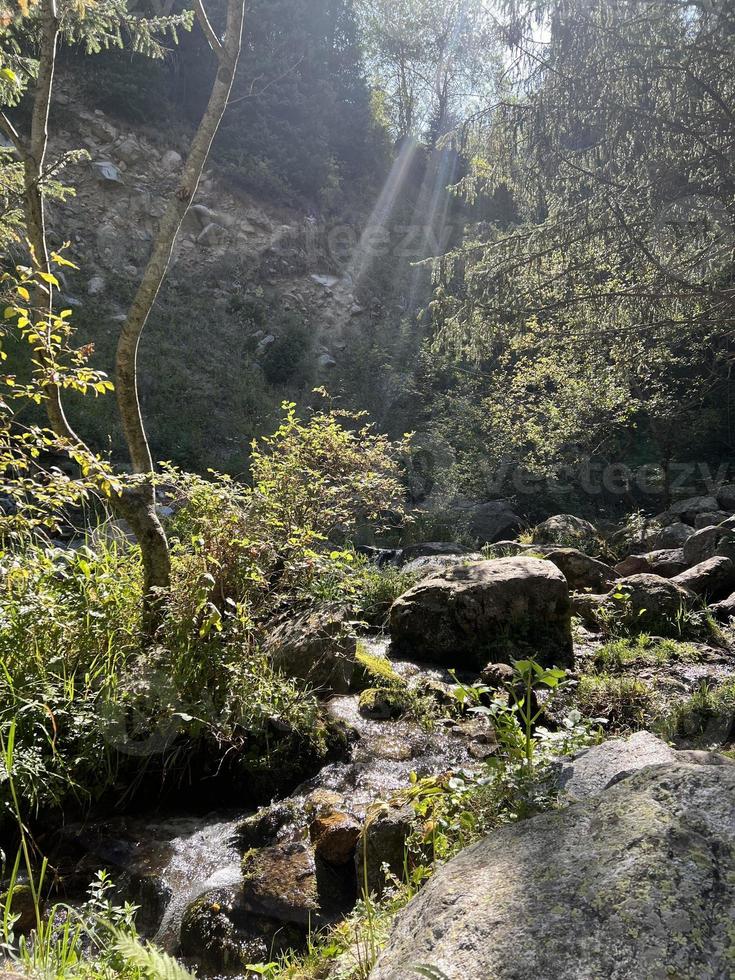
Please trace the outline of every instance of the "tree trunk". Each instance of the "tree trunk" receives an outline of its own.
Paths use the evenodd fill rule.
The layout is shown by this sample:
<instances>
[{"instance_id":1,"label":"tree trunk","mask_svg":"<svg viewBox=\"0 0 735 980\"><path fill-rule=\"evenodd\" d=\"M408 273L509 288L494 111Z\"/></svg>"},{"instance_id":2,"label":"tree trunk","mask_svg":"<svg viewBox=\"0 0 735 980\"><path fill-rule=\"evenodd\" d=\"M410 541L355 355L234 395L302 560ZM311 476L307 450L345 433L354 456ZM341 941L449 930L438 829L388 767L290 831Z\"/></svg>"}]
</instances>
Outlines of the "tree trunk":
<instances>
[{"instance_id":1,"label":"tree trunk","mask_svg":"<svg viewBox=\"0 0 735 980\"><path fill-rule=\"evenodd\" d=\"M143 593L143 631L150 636L154 635L161 623L170 584L170 552L166 535L156 512L155 488L149 479L144 479L125 487L121 495L115 499L114 506L117 512L129 523L141 550L144 574Z\"/></svg>"}]
</instances>

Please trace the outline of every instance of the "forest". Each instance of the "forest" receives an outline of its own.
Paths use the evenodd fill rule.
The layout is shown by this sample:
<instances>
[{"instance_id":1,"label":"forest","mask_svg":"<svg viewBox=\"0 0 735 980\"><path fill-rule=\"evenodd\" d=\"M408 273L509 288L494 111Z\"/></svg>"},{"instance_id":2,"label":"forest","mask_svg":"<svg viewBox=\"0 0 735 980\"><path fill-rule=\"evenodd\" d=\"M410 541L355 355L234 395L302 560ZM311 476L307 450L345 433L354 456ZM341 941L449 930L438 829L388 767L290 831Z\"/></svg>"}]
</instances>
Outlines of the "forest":
<instances>
[{"instance_id":1,"label":"forest","mask_svg":"<svg viewBox=\"0 0 735 980\"><path fill-rule=\"evenodd\" d=\"M719 0L0 0L0 976L54 980L255 980L733 980L735 968L735 331L735 6Z\"/></svg>"}]
</instances>

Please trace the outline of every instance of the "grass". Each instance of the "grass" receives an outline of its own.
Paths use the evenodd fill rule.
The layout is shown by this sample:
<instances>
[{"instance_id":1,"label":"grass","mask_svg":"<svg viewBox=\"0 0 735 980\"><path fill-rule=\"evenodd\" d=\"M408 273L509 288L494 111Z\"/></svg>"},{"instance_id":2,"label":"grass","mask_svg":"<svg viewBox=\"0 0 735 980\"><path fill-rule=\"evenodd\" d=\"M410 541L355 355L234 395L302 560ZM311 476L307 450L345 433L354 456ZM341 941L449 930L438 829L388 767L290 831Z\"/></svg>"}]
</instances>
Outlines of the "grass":
<instances>
[{"instance_id":1,"label":"grass","mask_svg":"<svg viewBox=\"0 0 735 980\"><path fill-rule=\"evenodd\" d=\"M659 699L651 686L638 678L602 672L597 674L585 674L581 676L575 693L575 705L585 718L604 718L607 722L605 730L608 735L627 733L645 728L657 718L660 712Z\"/></svg>"},{"instance_id":2,"label":"grass","mask_svg":"<svg viewBox=\"0 0 735 980\"><path fill-rule=\"evenodd\" d=\"M718 687L704 683L687 699L674 706L661 722L660 728L667 737L691 740L706 747L711 745L718 746L732 737L732 731L735 720L735 681L730 681Z\"/></svg>"},{"instance_id":3,"label":"grass","mask_svg":"<svg viewBox=\"0 0 735 980\"><path fill-rule=\"evenodd\" d=\"M609 640L595 651L593 659L594 669L603 672L616 673L637 667L662 665L680 662L694 662L701 658L696 645L669 638L653 637L645 632L631 637L620 637Z\"/></svg>"}]
</instances>

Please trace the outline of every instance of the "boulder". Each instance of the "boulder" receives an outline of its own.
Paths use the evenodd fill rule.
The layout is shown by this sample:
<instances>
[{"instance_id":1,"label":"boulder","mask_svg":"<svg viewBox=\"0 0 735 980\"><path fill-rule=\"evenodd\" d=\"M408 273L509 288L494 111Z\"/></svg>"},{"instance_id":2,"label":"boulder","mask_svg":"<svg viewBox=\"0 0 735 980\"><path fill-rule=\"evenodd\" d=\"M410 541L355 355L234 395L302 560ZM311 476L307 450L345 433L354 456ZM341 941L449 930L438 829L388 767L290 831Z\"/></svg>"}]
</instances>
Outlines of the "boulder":
<instances>
[{"instance_id":1,"label":"boulder","mask_svg":"<svg viewBox=\"0 0 735 980\"><path fill-rule=\"evenodd\" d=\"M242 861L243 881L242 901L245 908L250 914L269 918L302 926L308 926L311 920L316 919L320 910L316 871L312 849L305 843L297 841L275 845L246 853Z\"/></svg>"},{"instance_id":2,"label":"boulder","mask_svg":"<svg viewBox=\"0 0 735 980\"><path fill-rule=\"evenodd\" d=\"M473 562L484 561L485 557L481 552L458 555L444 555L426 556L413 559L402 566L402 572L421 578L425 578L450 569L463 566Z\"/></svg>"},{"instance_id":3,"label":"boulder","mask_svg":"<svg viewBox=\"0 0 735 980\"><path fill-rule=\"evenodd\" d=\"M565 796L573 800L583 800L596 796L623 777L647 766L672 762L677 759L677 752L660 738L646 731L641 731L625 738L612 738L589 748L583 749L560 763L556 776L556 784Z\"/></svg>"},{"instance_id":4,"label":"boulder","mask_svg":"<svg viewBox=\"0 0 735 980\"><path fill-rule=\"evenodd\" d=\"M648 564L650 572L665 578L672 578L687 568L687 562L684 555L683 549L662 549L646 553L644 556Z\"/></svg>"},{"instance_id":5,"label":"boulder","mask_svg":"<svg viewBox=\"0 0 735 980\"><path fill-rule=\"evenodd\" d=\"M630 555L625 558L614 566L614 570L620 577L626 577L635 574L650 572L651 568L645 555Z\"/></svg>"},{"instance_id":6,"label":"boulder","mask_svg":"<svg viewBox=\"0 0 735 980\"><path fill-rule=\"evenodd\" d=\"M543 551L545 559L552 562L561 570L571 589L577 590L592 589L599 591L610 586L617 577L615 570L608 565L587 555L575 548L557 548Z\"/></svg>"},{"instance_id":7,"label":"boulder","mask_svg":"<svg viewBox=\"0 0 735 980\"><path fill-rule=\"evenodd\" d=\"M512 557L480 562L452 569L423 580L396 600L390 612L390 631L395 653L440 664L480 671L489 660L508 662L514 658L530 654L545 665L567 666L572 663L571 608L567 583L561 572L550 562L534 558Z\"/></svg>"},{"instance_id":8,"label":"boulder","mask_svg":"<svg viewBox=\"0 0 735 980\"><path fill-rule=\"evenodd\" d=\"M701 978L731 978L733 955L732 921L735 914L735 768L673 762L640 770L592 799L503 827L445 864L396 918L387 946L370 974L370 980L396 980L411 977L419 965L451 980L521 980L535 977L559 980Z\"/></svg>"},{"instance_id":9,"label":"boulder","mask_svg":"<svg viewBox=\"0 0 735 980\"><path fill-rule=\"evenodd\" d=\"M686 540L693 534L693 527L687 524L680 522L676 522L663 527L655 531L646 537L646 544L651 550L674 549L681 548Z\"/></svg>"},{"instance_id":10,"label":"boulder","mask_svg":"<svg viewBox=\"0 0 735 980\"><path fill-rule=\"evenodd\" d=\"M178 170L182 166L183 162L182 156L176 150L168 150L163 155L161 159L161 168L166 173L171 173Z\"/></svg>"},{"instance_id":11,"label":"boulder","mask_svg":"<svg viewBox=\"0 0 735 980\"><path fill-rule=\"evenodd\" d=\"M672 581L701 597L705 597L712 601L720 600L731 594L735 588L735 562L726 557L713 557L697 564L675 576Z\"/></svg>"},{"instance_id":12,"label":"boulder","mask_svg":"<svg viewBox=\"0 0 735 980\"><path fill-rule=\"evenodd\" d=\"M735 529L721 526L710 526L694 532L683 545L684 557L688 565L693 565L715 556L722 555L735 559Z\"/></svg>"},{"instance_id":13,"label":"boulder","mask_svg":"<svg viewBox=\"0 0 735 980\"><path fill-rule=\"evenodd\" d=\"M358 839L360 835L361 825L349 814L341 811L333 810L313 818L309 828L310 837L314 846L316 856L330 864L337 865L344 865L354 858Z\"/></svg>"},{"instance_id":14,"label":"boulder","mask_svg":"<svg viewBox=\"0 0 735 980\"><path fill-rule=\"evenodd\" d=\"M520 531L523 525L523 521L513 510L508 501L504 500L496 500L469 506L462 515L463 522L469 535L476 539L480 545L493 543L503 538L512 537Z\"/></svg>"},{"instance_id":15,"label":"boulder","mask_svg":"<svg viewBox=\"0 0 735 980\"><path fill-rule=\"evenodd\" d=\"M735 484L718 486L716 493L716 497L720 508L729 511L735 511Z\"/></svg>"},{"instance_id":16,"label":"boulder","mask_svg":"<svg viewBox=\"0 0 735 980\"><path fill-rule=\"evenodd\" d=\"M467 554L469 550L458 544L449 542L422 542L405 546L400 553L400 559L402 563L406 563L418 558L453 555L456 556L462 556Z\"/></svg>"},{"instance_id":17,"label":"boulder","mask_svg":"<svg viewBox=\"0 0 735 980\"><path fill-rule=\"evenodd\" d=\"M560 514L551 517L540 524L534 529L532 539L533 543L546 544L554 544L562 546L572 546L589 545L595 543L598 538L598 531L590 522L570 514Z\"/></svg>"},{"instance_id":18,"label":"boulder","mask_svg":"<svg viewBox=\"0 0 735 980\"><path fill-rule=\"evenodd\" d=\"M681 612L692 605L693 594L673 581L651 573L640 573L621 580L611 591L608 598L615 602L615 595L623 593L627 598L619 607L628 626L637 630L655 633L669 633L676 624Z\"/></svg>"},{"instance_id":19,"label":"boulder","mask_svg":"<svg viewBox=\"0 0 735 980\"><path fill-rule=\"evenodd\" d=\"M266 641L265 648L275 668L287 676L298 678L315 687L329 690L336 693L347 693L354 668L357 641L346 610L336 607L329 606L309 610L298 614L288 613L276 622Z\"/></svg>"},{"instance_id":20,"label":"boulder","mask_svg":"<svg viewBox=\"0 0 735 980\"><path fill-rule=\"evenodd\" d=\"M697 496L684 499L671 504L667 513L673 514L681 519L686 523L693 524L696 516L702 513L715 511L719 510L719 505L717 499L713 496L708 495L704 496Z\"/></svg>"},{"instance_id":21,"label":"boulder","mask_svg":"<svg viewBox=\"0 0 735 980\"><path fill-rule=\"evenodd\" d=\"M719 510L712 512L705 512L697 515L694 524L695 529L699 530L705 527L718 525L730 518L731 514L727 511Z\"/></svg>"},{"instance_id":22,"label":"boulder","mask_svg":"<svg viewBox=\"0 0 735 980\"><path fill-rule=\"evenodd\" d=\"M383 804L368 814L363 831L358 842L356 857L357 878L362 887L366 880L368 893L380 895L387 884L386 867L388 872L401 879L404 872L407 840L412 830L415 817L413 809L409 804L400 807Z\"/></svg>"},{"instance_id":23,"label":"boulder","mask_svg":"<svg viewBox=\"0 0 735 980\"><path fill-rule=\"evenodd\" d=\"M720 601L709 606L709 611L718 622L728 623L730 619L735 618L735 592L728 597Z\"/></svg>"}]
</instances>

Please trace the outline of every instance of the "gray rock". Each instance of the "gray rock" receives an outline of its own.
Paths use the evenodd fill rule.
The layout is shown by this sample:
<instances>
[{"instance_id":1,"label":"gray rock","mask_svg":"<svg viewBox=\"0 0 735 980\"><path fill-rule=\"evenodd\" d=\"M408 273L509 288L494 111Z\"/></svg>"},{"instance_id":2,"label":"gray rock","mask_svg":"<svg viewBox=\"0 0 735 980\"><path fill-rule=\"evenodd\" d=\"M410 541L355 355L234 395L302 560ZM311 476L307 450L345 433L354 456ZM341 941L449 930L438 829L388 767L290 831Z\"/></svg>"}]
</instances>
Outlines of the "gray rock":
<instances>
[{"instance_id":1,"label":"gray rock","mask_svg":"<svg viewBox=\"0 0 735 980\"><path fill-rule=\"evenodd\" d=\"M681 522L677 522L656 530L646 538L646 543L651 550L674 549L681 548L686 541L693 533L693 528L689 525Z\"/></svg>"},{"instance_id":2,"label":"gray rock","mask_svg":"<svg viewBox=\"0 0 735 980\"><path fill-rule=\"evenodd\" d=\"M585 554L575 548L557 548L543 551L545 559L552 562L562 571L571 589L577 590L592 589L599 591L610 586L617 577L615 570L606 564Z\"/></svg>"},{"instance_id":3,"label":"gray rock","mask_svg":"<svg viewBox=\"0 0 735 980\"><path fill-rule=\"evenodd\" d=\"M370 975L370 980L409 980L417 964L432 966L451 980L639 980L666 980L673 977L695 980L730 980L733 975L733 918L735 914L735 768L670 763L639 771L593 799L502 828L460 854L441 869L396 918L388 944Z\"/></svg>"},{"instance_id":4,"label":"gray rock","mask_svg":"<svg viewBox=\"0 0 735 980\"><path fill-rule=\"evenodd\" d=\"M713 604L708 607L710 612L718 622L728 623L730 619L735 618L735 592L728 597L718 602Z\"/></svg>"},{"instance_id":5,"label":"gray rock","mask_svg":"<svg viewBox=\"0 0 735 980\"><path fill-rule=\"evenodd\" d=\"M229 236L227 230L223 227L215 222L211 222L201 231L196 240L198 244L209 246L213 246L223 244L229 241Z\"/></svg>"},{"instance_id":6,"label":"gray rock","mask_svg":"<svg viewBox=\"0 0 735 980\"><path fill-rule=\"evenodd\" d=\"M402 571L422 578L426 578L450 569L466 565L470 563L484 560L484 555L478 552L459 555L446 555L424 556L413 559L402 566Z\"/></svg>"},{"instance_id":7,"label":"gray rock","mask_svg":"<svg viewBox=\"0 0 735 980\"><path fill-rule=\"evenodd\" d=\"M732 513L722 510L711 512L706 512L699 514L695 517L694 527L697 530L710 526L715 526L720 524L730 518Z\"/></svg>"},{"instance_id":8,"label":"gray rock","mask_svg":"<svg viewBox=\"0 0 735 980\"><path fill-rule=\"evenodd\" d=\"M517 534L523 526L523 521L513 510L508 501L504 500L497 500L481 503L473 503L459 509L457 517L471 536L477 539L480 544L490 544Z\"/></svg>"},{"instance_id":9,"label":"gray rock","mask_svg":"<svg viewBox=\"0 0 735 980\"><path fill-rule=\"evenodd\" d=\"M597 529L590 522L570 514L561 514L550 517L534 529L532 539L534 543L549 544L555 544L563 546L577 546L594 543L598 537Z\"/></svg>"},{"instance_id":10,"label":"gray rock","mask_svg":"<svg viewBox=\"0 0 735 980\"><path fill-rule=\"evenodd\" d=\"M587 749L582 750L561 764L556 781L559 788L566 796L574 800L583 800L596 796L623 777L647 766L671 762L677 759L678 753L658 737L642 730L626 738L614 738Z\"/></svg>"},{"instance_id":11,"label":"gray rock","mask_svg":"<svg viewBox=\"0 0 735 980\"><path fill-rule=\"evenodd\" d=\"M162 155L161 162L161 167L165 173L170 173L176 171L183 165L183 157L176 150L169 150Z\"/></svg>"},{"instance_id":12,"label":"gray rock","mask_svg":"<svg viewBox=\"0 0 735 980\"><path fill-rule=\"evenodd\" d=\"M710 526L694 532L683 545L684 556L688 565L693 565L715 556L722 555L735 559L735 529L721 526Z\"/></svg>"},{"instance_id":13,"label":"gray rock","mask_svg":"<svg viewBox=\"0 0 735 980\"><path fill-rule=\"evenodd\" d=\"M676 549L662 549L649 552L643 556L646 560L648 564L650 572L665 578L671 578L684 571L687 567L687 562L682 548Z\"/></svg>"},{"instance_id":14,"label":"gray rock","mask_svg":"<svg viewBox=\"0 0 735 980\"><path fill-rule=\"evenodd\" d=\"M692 593L670 580L654 574L642 573L621 580L610 592L609 599L614 601L614 595L622 593L628 597L620 606L621 614L629 627L641 631L669 633L676 624L681 612L691 606L693 598Z\"/></svg>"},{"instance_id":15,"label":"gray rock","mask_svg":"<svg viewBox=\"0 0 735 980\"><path fill-rule=\"evenodd\" d=\"M676 502L670 505L668 513L674 514L682 519L687 523L693 524L696 515L706 512L717 511L719 508L718 500L713 496L708 495L687 498Z\"/></svg>"},{"instance_id":16,"label":"gray rock","mask_svg":"<svg viewBox=\"0 0 735 980\"><path fill-rule=\"evenodd\" d=\"M735 510L735 484L721 485L716 491L716 495L719 507L725 510L731 511Z\"/></svg>"},{"instance_id":17,"label":"gray rock","mask_svg":"<svg viewBox=\"0 0 735 980\"><path fill-rule=\"evenodd\" d=\"M390 632L395 652L441 664L480 671L488 661L506 662L530 652L543 664L565 666L572 661L571 608L567 583L563 575L552 563L535 558L511 557L479 562L455 568L422 581L396 600L390 612Z\"/></svg>"},{"instance_id":18,"label":"gray rock","mask_svg":"<svg viewBox=\"0 0 735 980\"><path fill-rule=\"evenodd\" d=\"M289 613L276 622L266 641L265 648L275 668L288 676L299 678L316 687L328 689L336 693L345 693L349 690L350 682L354 668L357 641L347 614L344 610L336 607L325 607L309 610L300 614Z\"/></svg>"},{"instance_id":19,"label":"gray rock","mask_svg":"<svg viewBox=\"0 0 735 980\"><path fill-rule=\"evenodd\" d=\"M317 360L317 364L320 370L331 370L337 366L337 361L329 353L324 353L319 356Z\"/></svg>"},{"instance_id":20,"label":"gray rock","mask_svg":"<svg viewBox=\"0 0 735 980\"><path fill-rule=\"evenodd\" d=\"M96 296L105 291L105 279L101 276L97 275L92 277L87 284L87 293L91 296Z\"/></svg>"},{"instance_id":21,"label":"gray rock","mask_svg":"<svg viewBox=\"0 0 735 980\"><path fill-rule=\"evenodd\" d=\"M672 581L701 597L705 597L712 601L717 601L730 595L735 588L735 562L726 557L713 557L697 564L674 577Z\"/></svg>"}]
</instances>

